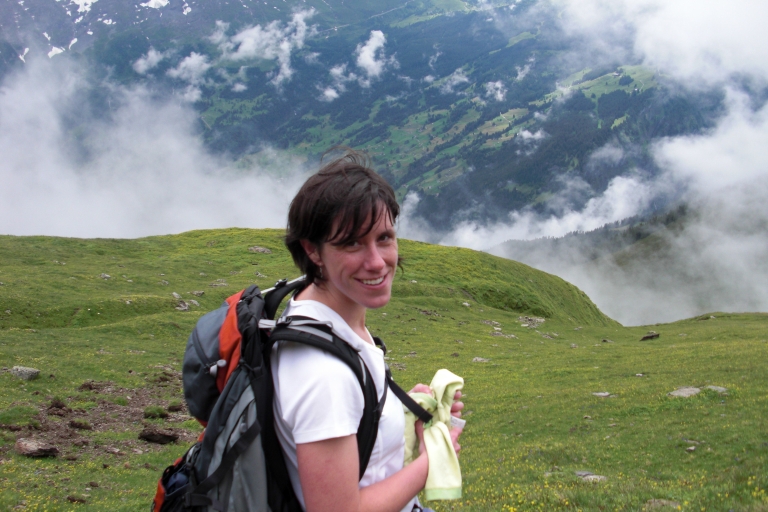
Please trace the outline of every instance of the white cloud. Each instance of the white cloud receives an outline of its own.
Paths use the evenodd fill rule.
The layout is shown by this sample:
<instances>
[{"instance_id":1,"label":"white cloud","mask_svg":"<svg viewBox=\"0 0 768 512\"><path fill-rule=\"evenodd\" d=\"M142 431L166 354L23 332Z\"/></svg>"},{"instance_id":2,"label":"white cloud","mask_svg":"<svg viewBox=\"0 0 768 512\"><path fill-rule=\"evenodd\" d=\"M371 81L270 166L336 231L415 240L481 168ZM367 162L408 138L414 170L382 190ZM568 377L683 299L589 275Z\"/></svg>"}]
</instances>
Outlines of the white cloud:
<instances>
[{"instance_id":1,"label":"white cloud","mask_svg":"<svg viewBox=\"0 0 768 512\"><path fill-rule=\"evenodd\" d=\"M227 24L217 21L217 28L210 39L218 45L223 54L223 58L234 61L254 59L277 60L278 68L271 81L277 86L292 77L291 55L294 50L302 48L307 37L315 33L316 29L307 25L307 20L315 14L314 8L294 13L291 20L285 24L277 20L263 26L259 25L248 27L230 37L226 37Z\"/></svg>"},{"instance_id":2,"label":"white cloud","mask_svg":"<svg viewBox=\"0 0 768 512\"><path fill-rule=\"evenodd\" d=\"M233 85L232 90L234 92L242 92L246 90L247 90L247 86L245 84L238 82Z\"/></svg>"},{"instance_id":3,"label":"white cloud","mask_svg":"<svg viewBox=\"0 0 768 512\"><path fill-rule=\"evenodd\" d=\"M193 52L190 55L181 60L177 66L167 71L168 76L182 80L194 85L203 82L203 78L205 74L212 66L207 56Z\"/></svg>"},{"instance_id":4,"label":"white cloud","mask_svg":"<svg viewBox=\"0 0 768 512\"><path fill-rule=\"evenodd\" d=\"M168 5L169 4L169 0L148 0L147 2L139 4L141 5L141 6L150 8L159 9Z\"/></svg>"},{"instance_id":5,"label":"white cloud","mask_svg":"<svg viewBox=\"0 0 768 512\"><path fill-rule=\"evenodd\" d=\"M0 233L19 235L47 235L89 237L134 237L179 232L194 229L233 227L284 227L289 203L301 182L302 165L287 155L267 149L260 153L268 162L261 166L243 170L206 150L198 132L198 113L183 104L155 100L151 93L141 88L123 89L116 85L111 89L113 109L108 116L99 115L80 127L79 137L89 149L87 157L74 154L67 116L80 101L89 86L85 72L69 70L45 61L32 62L0 86L0 180ZM242 197L259 196L258 209Z\"/></svg>"},{"instance_id":6,"label":"white cloud","mask_svg":"<svg viewBox=\"0 0 768 512\"><path fill-rule=\"evenodd\" d=\"M355 50L357 66L364 71L366 78L361 78L360 81L361 86L366 87L370 86L372 80L378 78L389 67L398 68L399 64L394 56L388 58L384 50L386 42L386 38L382 31L376 30L372 30L367 42L363 44L359 44Z\"/></svg>"},{"instance_id":7,"label":"white cloud","mask_svg":"<svg viewBox=\"0 0 768 512\"><path fill-rule=\"evenodd\" d=\"M70 4L74 4L78 6L78 12L86 13L90 11L93 4L99 0L71 0Z\"/></svg>"},{"instance_id":8,"label":"white cloud","mask_svg":"<svg viewBox=\"0 0 768 512\"><path fill-rule=\"evenodd\" d=\"M423 80L424 82L430 84L434 82L435 81L435 77L432 75L428 75L423 78Z\"/></svg>"},{"instance_id":9,"label":"white cloud","mask_svg":"<svg viewBox=\"0 0 768 512\"><path fill-rule=\"evenodd\" d=\"M146 55L144 55L135 61L132 66L136 73L144 75L150 70L154 68L165 58L165 54L156 50L151 46Z\"/></svg>"},{"instance_id":10,"label":"white cloud","mask_svg":"<svg viewBox=\"0 0 768 512\"><path fill-rule=\"evenodd\" d=\"M501 80L493 82L488 82L485 84L486 92L486 97L492 98L499 102L504 100L507 90L502 81Z\"/></svg>"},{"instance_id":11,"label":"white cloud","mask_svg":"<svg viewBox=\"0 0 768 512\"><path fill-rule=\"evenodd\" d=\"M768 4L749 0L735 0L731 2L710 2L703 4L694 0L681 0L673 2L662 0L557 0L556 5L563 10L559 20L567 33L584 37L594 46L611 53L610 47L616 45L617 41L627 41L631 51L648 65L691 86L711 85L725 82L735 75L755 76L764 78L768 76L768 47L765 43L765 21L768 17Z\"/></svg>"},{"instance_id":12,"label":"white cloud","mask_svg":"<svg viewBox=\"0 0 768 512\"><path fill-rule=\"evenodd\" d=\"M454 71L440 86L440 93L445 94L453 93L455 87L461 84L470 82L467 76L461 68Z\"/></svg>"},{"instance_id":13,"label":"white cloud","mask_svg":"<svg viewBox=\"0 0 768 512\"><path fill-rule=\"evenodd\" d=\"M322 90L320 99L323 101L330 102L338 98L340 93L332 87L328 87Z\"/></svg>"}]
</instances>

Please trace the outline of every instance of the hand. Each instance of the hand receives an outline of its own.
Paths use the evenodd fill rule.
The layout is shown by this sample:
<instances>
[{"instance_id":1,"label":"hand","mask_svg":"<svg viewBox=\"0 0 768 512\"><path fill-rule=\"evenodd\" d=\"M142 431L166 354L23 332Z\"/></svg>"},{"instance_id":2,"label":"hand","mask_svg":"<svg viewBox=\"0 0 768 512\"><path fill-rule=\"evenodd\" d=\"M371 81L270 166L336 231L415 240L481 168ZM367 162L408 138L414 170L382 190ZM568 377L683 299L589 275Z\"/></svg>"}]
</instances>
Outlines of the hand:
<instances>
[{"instance_id":1,"label":"hand","mask_svg":"<svg viewBox=\"0 0 768 512\"><path fill-rule=\"evenodd\" d=\"M464 404L460 400L462 395L461 391L456 391L454 398L454 402L451 407L451 415L455 417L460 418L462 409L464 408Z\"/></svg>"},{"instance_id":2,"label":"hand","mask_svg":"<svg viewBox=\"0 0 768 512\"><path fill-rule=\"evenodd\" d=\"M419 383L411 390L407 393L424 393L433 396L433 394L431 388L427 385Z\"/></svg>"},{"instance_id":3,"label":"hand","mask_svg":"<svg viewBox=\"0 0 768 512\"><path fill-rule=\"evenodd\" d=\"M423 437L424 435L424 427L422 421L417 421L415 424L415 429L417 437L419 441L419 456L425 454L426 450ZM464 429L453 427L449 429L451 441L455 452L458 456L462 446L458 443L458 439Z\"/></svg>"}]
</instances>

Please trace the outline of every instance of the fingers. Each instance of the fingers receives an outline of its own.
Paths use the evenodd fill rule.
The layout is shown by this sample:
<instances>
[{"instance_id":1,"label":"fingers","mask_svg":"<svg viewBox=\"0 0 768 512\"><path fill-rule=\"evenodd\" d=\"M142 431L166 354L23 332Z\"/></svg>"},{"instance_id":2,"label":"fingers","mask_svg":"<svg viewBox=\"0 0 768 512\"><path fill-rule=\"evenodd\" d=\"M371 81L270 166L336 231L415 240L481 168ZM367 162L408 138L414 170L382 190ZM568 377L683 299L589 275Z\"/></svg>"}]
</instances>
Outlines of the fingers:
<instances>
[{"instance_id":1,"label":"fingers","mask_svg":"<svg viewBox=\"0 0 768 512\"><path fill-rule=\"evenodd\" d=\"M450 429L450 435L454 450L457 454L461 451L461 446L458 442L458 439L461 434L463 429L455 427Z\"/></svg>"},{"instance_id":2,"label":"fingers","mask_svg":"<svg viewBox=\"0 0 768 512\"><path fill-rule=\"evenodd\" d=\"M420 455L424 453L426 449L424 443L424 427L423 422L419 420L415 424L415 430L417 438L419 441L419 453Z\"/></svg>"},{"instance_id":3,"label":"fingers","mask_svg":"<svg viewBox=\"0 0 768 512\"><path fill-rule=\"evenodd\" d=\"M461 417L461 411L463 410L464 406L463 402L454 402L451 407L451 415L455 417Z\"/></svg>"},{"instance_id":4,"label":"fingers","mask_svg":"<svg viewBox=\"0 0 768 512\"><path fill-rule=\"evenodd\" d=\"M408 393L412 393L416 392L421 393L432 394L432 390L427 385L419 383Z\"/></svg>"}]
</instances>

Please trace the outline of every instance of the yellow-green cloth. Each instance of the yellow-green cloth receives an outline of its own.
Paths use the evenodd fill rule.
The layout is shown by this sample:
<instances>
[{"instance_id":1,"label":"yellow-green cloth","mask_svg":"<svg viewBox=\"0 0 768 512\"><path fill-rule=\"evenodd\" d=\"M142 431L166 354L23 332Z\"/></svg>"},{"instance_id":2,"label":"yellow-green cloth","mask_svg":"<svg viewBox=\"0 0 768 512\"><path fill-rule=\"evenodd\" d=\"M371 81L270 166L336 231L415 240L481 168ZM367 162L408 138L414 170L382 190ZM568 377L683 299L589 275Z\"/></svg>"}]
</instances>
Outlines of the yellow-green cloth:
<instances>
[{"instance_id":1,"label":"yellow-green cloth","mask_svg":"<svg viewBox=\"0 0 768 512\"><path fill-rule=\"evenodd\" d=\"M424 393L411 393L410 396L426 410L433 414L433 420L424 426L424 442L429 460L429 468L425 490L425 499L430 500L461 499L462 491L462 481L459 463L450 437L451 419L450 409L454 401L455 392L463 388L464 382L462 378L445 369L439 369L430 383L432 395ZM411 411L404 407L406 420L405 435L405 466L410 463L419 455L419 441L416 435L414 425L418 419Z\"/></svg>"}]
</instances>

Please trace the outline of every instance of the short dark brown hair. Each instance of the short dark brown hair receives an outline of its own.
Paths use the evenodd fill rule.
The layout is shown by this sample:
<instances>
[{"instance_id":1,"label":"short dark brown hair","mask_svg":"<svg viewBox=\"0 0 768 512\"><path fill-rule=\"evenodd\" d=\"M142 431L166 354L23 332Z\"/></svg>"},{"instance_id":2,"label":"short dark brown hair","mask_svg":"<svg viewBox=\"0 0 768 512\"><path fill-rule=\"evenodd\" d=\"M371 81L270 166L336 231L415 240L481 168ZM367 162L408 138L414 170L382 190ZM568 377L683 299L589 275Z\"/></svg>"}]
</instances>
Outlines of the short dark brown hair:
<instances>
[{"instance_id":1,"label":"short dark brown hair","mask_svg":"<svg viewBox=\"0 0 768 512\"><path fill-rule=\"evenodd\" d=\"M321 283L324 279L318 266L311 261L301 244L301 240L306 240L319 248L325 243L337 245L346 245L368 234L382 213L381 207L385 207L393 225L399 214L399 208L393 188L371 168L370 158L364 153L346 148L345 154L325 165L305 182L290 204L285 242L297 266L307 277L308 283Z\"/></svg>"}]
</instances>

